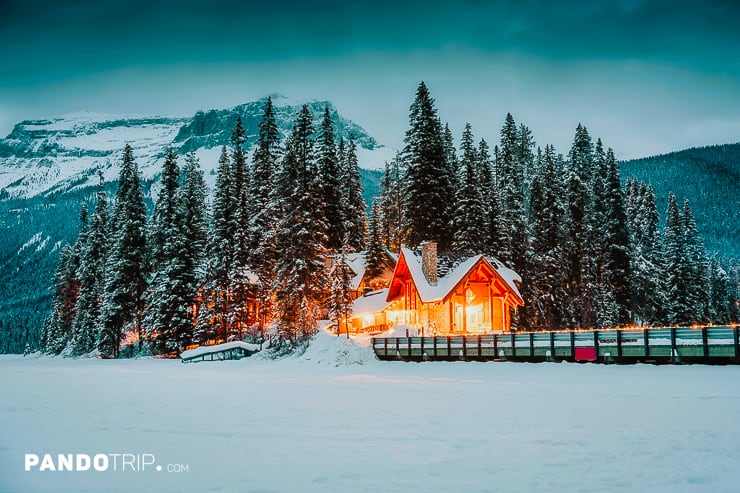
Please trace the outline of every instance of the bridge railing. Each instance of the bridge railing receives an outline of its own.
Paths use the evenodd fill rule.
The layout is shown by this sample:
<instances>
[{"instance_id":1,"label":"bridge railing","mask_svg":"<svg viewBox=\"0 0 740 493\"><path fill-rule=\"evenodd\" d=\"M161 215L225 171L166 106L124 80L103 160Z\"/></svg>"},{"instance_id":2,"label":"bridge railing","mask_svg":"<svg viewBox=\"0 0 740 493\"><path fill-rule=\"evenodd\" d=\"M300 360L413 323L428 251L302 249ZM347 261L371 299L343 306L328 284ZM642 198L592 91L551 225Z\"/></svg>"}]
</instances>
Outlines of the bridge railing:
<instances>
[{"instance_id":1,"label":"bridge railing","mask_svg":"<svg viewBox=\"0 0 740 493\"><path fill-rule=\"evenodd\" d=\"M708 359L719 360L740 357L740 347L737 326L681 327L646 329L620 329L569 331L527 332L477 335L459 335L428 337L373 337L373 347L377 356L382 359L425 360L442 359L446 360L465 359L491 360L496 359L531 360L562 359L580 361L596 361L667 360L671 361Z\"/></svg>"}]
</instances>

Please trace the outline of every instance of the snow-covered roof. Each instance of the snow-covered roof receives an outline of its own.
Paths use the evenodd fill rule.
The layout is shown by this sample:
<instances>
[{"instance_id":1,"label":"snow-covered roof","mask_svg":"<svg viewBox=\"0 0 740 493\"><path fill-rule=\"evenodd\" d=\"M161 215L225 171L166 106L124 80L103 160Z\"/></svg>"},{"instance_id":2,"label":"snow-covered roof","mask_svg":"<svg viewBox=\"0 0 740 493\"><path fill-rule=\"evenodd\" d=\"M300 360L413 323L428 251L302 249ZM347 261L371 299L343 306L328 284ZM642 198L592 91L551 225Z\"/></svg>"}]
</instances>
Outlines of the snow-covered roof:
<instances>
[{"instance_id":1,"label":"snow-covered roof","mask_svg":"<svg viewBox=\"0 0 740 493\"><path fill-rule=\"evenodd\" d=\"M388 287L387 288L369 293L354 300L353 305L353 317L380 312L387 308L392 303L387 300Z\"/></svg>"},{"instance_id":2,"label":"snow-covered roof","mask_svg":"<svg viewBox=\"0 0 740 493\"><path fill-rule=\"evenodd\" d=\"M351 288L354 292L358 290L363 279L367 268L367 252L363 251L359 252L345 253L345 260L352 273L352 277L350 281ZM383 251L387 255L388 259L394 263L397 262L397 257L387 250ZM391 269L394 264L390 264Z\"/></svg>"},{"instance_id":3,"label":"snow-covered roof","mask_svg":"<svg viewBox=\"0 0 740 493\"><path fill-rule=\"evenodd\" d=\"M501 278L521 302L523 300L516 284L521 282L521 277L514 271L493 257L479 254L473 255L440 255L437 260L438 268L438 280L436 285L431 285L424 274L422 267L422 257L410 249L402 247L400 255L404 258L409 272L415 285L421 301L425 303L441 301L447 297L452 291L478 263L482 261L489 265Z\"/></svg>"},{"instance_id":4,"label":"snow-covered roof","mask_svg":"<svg viewBox=\"0 0 740 493\"><path fill-rule=\"evenodd\" d=\"M180 355L182 359L188 359L203 355L236 348L241 348L251 352L259 351L260 347L258 344L252 344L241 341L234 341L221 344L205 346L201 346L190 350L183 351Z\"/></svg>"},{"instance_id":5,"label":"snow-covered roof","mask_svg":"<svg viewBox=\"0 0 740 493\"><path fill-rule=\"evenodd\" d=\"M356 253L350 253L345 255L346 262L353 274L351 281L351 288L354 292L358 289L364 276L367 265L365 252L360 252Z\"/></svg>"}]
</instances>

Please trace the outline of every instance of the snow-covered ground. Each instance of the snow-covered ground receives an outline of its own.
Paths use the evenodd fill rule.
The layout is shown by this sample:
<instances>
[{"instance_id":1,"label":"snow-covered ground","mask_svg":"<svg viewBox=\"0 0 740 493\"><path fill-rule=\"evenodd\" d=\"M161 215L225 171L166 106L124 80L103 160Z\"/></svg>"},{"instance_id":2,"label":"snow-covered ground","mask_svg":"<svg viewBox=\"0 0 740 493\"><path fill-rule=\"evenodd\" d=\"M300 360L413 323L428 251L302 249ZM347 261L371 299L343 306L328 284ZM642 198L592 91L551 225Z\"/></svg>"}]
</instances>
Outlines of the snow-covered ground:
<instances>
[{"instance_id":1,"label":"snow-covered ground","mask_svg":"<svg viewBox=\"0 0 740 493\"><path fill-rule=\"evenodd\" d=\"M258 356L235 361L183 364L176 360L149 359L112 361L10 356L0 357L0 491L17 493L29 491L81 492L96 491L248 492L537 491L688 491L737 492L740 433L740 367L497 363L422 363L378 362L369 349L322 333L305 354L273 362ZM163 470L88 472L23 471L25 454L151 454ZM188 472L167 472L185 466Z\"/></svg>"}]
</instances>

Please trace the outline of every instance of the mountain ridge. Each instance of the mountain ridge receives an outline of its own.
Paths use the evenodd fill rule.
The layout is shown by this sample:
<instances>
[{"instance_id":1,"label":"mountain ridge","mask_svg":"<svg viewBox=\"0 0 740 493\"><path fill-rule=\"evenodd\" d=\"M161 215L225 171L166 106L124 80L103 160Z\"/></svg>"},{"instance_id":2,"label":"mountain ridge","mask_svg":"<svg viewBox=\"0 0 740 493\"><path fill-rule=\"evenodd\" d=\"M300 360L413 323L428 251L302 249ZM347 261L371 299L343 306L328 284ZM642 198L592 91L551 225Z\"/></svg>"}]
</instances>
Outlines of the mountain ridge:
<instances>
[{"instance_id":1,"label":"mountain ridge","mask_svg":"<svg viewBox=\"0 0 740 493\"><path fill-rule=\"evenodd\" d=\"M672 192L681 203L687 199L694 213L698 229L701 234L708 252L718 252L723 258L740 258L740 172L740 142L731 144L721 144L690 148L653 156L620 162L622 179L633 177L654 187L656 198L656 204L664 222L666 213L668 192Z\"/></svg>"},{"instance_id":2,"label":"mountain ridge","mask_svg":"<svg viewBox=\"0 0 740 493\"><path fill-rule=\"evenodd\" d=\"M107 181L115 180L118 170L119 153L126 143L131 143L143 178L155 178L159 174L166 147L173 146L180 154L195 151L207 176L216 168L221 145L230 145L230 137L237 118L241 117L248 136L245 148L249 152L255 142L266 98L225 109L200 111L189 117L178 117L158 115L112 115L101 113L77 113L47 118L24 120L16 124L6 138L0 140L0 198L25 197L94 185L99 170ZM348 140L351 136L355 136L361 166L378 168L383 162L388 151L360 125L340 114L330 101L315 100L306 103L317 122L325 107L328 107L338 135ZM286 137L302 104L295 104L279 96L273 104L281 137Z\"/></svg>"}]
</instances>

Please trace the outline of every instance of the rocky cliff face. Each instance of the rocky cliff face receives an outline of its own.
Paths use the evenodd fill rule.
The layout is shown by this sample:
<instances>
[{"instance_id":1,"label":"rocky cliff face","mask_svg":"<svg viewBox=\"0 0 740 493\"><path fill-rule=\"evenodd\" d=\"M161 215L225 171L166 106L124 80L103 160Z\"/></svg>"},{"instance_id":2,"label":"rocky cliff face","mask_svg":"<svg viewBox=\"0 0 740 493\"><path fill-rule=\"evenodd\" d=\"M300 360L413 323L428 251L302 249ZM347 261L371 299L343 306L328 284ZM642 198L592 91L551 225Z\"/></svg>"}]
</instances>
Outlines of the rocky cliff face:
<instances>
[{"instance_id":1,"label":"rocky cliff face","mask_svg":"<svg viewBox=\"0 0 740 493\"><path fill-rule=\"evenodd\" d=\"M201 164L207 175L216 167L220 146L228 145L237 117L241 117L248 136L246 146L249 151L256 140L260 121L266 100L262 99L229 109L200 111L191 117L124 115L111 115L84 113L19 122L5 139L0 140L0 198L26 198L54 192L66 192L93 185L97 182L97 172L101 171L109 182L117 177L120 152L127 142L133 146L136 159L144 178L154 178L159 172L166 147L172 145L180 154L194 150L201 159ZM317 122L325 107L329 107L338 134L347 139L353 134L362 152L360 165L380 166L385 156L385 149L359 125L340 115L329 101L313 101L308 105ZM279 129L283 138L288 134L301 105L289 103L284 97L274 97L273 101Z\"/></svg>"}]
</instances>

